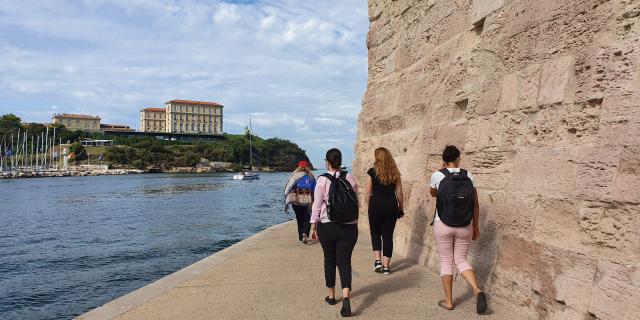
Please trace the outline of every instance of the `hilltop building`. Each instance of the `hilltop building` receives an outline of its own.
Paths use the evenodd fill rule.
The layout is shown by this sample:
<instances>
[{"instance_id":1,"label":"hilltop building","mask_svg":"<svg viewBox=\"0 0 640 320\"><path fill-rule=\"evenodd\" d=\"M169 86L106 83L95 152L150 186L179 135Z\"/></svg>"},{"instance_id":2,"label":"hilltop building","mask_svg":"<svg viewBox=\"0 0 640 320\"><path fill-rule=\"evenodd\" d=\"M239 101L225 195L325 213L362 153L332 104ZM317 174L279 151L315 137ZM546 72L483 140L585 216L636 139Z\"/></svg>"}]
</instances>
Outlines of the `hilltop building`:
<instances>
[{"instance_id":1,"label":"hilltop building","mask_svg":"<svg viewBox=\"0 0 640 320\"><path fill-rule=\"evenodd\" d=\"M52 118L52 123L56 124L60 124L64 125L67 129L72 130L79 130L92 131L99 132L101 127L100 122L101 118L98 116L75 114L54 114Z\"/></svg>"},{"instance_id":2,"label":"hilltop building","mask_svg":"<svg viewBox=\"0 0 640 320\"><path fill-rule=\"evenodd\" d=\"M163 108L145 108L140 111L141 113L140 132L166 132L166 110Z\"/></svg>"},{"instance_id":3,"label":"hilltop building","mask_svg":"<svg viewBox=\"0 0 640 320\"><path fill-rule=\"evenodd\" d=\"M184 100L171 100L165 104L165 108L147 108L141 110L141 117L140 132L155 132L178 133L208 135L215 135L223 133L223 105L213 102L208 102Z\"/></svg>"}]
</instances>

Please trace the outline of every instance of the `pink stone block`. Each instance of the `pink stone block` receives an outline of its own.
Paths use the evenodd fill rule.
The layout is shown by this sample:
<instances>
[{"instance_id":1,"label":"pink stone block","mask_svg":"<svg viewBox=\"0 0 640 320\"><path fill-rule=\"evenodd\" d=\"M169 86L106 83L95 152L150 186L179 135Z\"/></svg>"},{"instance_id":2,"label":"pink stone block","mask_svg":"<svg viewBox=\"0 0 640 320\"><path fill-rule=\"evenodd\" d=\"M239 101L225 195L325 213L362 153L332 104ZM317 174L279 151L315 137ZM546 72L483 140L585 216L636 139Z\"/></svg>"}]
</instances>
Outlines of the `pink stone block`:
<instances>
[{"instance_id":1,"label":"pink stone block","mask_svg":"<svg viewBox=\"0 0 640 320\"><path fill-rule=\"evenodd\" d=\"M573 56L567 56L549 61L543 64L540 81L540 89L538 97L538 105L544 105L558 103L566 101L571 101L573 94L570 90L575 80L574 72L573 68L574 60Z\"/></svg>"}]
</instances>

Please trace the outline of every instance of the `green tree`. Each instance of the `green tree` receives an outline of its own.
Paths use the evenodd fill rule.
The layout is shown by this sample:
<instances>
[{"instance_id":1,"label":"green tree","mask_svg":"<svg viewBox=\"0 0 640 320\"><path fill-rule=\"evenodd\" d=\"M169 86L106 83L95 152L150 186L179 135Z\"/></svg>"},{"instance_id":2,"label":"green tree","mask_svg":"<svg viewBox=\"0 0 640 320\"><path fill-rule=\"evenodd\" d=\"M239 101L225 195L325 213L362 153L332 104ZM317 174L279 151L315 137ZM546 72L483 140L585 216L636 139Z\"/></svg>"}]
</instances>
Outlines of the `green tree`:
<instances>
[{"instance_id":1,"label":"green tree","mask_svg":"<svg viewBox=\"0 0 640 320\"><path fill-rule=\"evenodd\" d=\"M5 114L0 117L0 128L19 128L22 122L20 118L13 114Z\"/></svg>"},{"instance_id":2,"label":"green tree","mask_svg":"<svg viewBox=\"0 0 640 320\"><path fill-rule=\"evenodd\" d=\"M79 142L76 142L70 145L69 152L75 154L75 161L80 161L88 159L85 147Z\"/></svg>"},{"instance_id":3,"label":"green tree","mask_svg":"<svg viewBox=\"0 0 640 320\"><path fill-rule=\"evenodd\" d=\"M21 127L21 119L13 114L5 114L0 117L0 135L7 135L17 133L19 128Z\"/></svg>"}]
</instances>

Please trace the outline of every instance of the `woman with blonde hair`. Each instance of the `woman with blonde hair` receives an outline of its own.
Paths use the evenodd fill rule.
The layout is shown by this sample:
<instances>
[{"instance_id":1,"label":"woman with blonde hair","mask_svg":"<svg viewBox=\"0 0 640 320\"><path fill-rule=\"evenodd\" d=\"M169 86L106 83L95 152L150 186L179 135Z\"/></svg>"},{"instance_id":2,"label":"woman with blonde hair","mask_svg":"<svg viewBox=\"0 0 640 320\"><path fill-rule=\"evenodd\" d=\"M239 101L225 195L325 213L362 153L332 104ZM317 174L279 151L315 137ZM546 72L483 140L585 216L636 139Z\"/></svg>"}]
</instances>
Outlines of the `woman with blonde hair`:
<instances>
[{"instance_id":1,"label":"woman with blonde hair","mask_svg":"<svg viewBox=\"0 0 640 320\"><path fill-rule=\"evenodd\" d=\"M401 180L401 175L391 154L386 148L377 148L374 153L375 159L374 166L368 170L365 195L365 199L369 202L368 208L369 224L370 228L374 259L374 265L373 270L387 275L391 273L390 265L393 249L393 235L397 219L403 217L403 194Z\"/></svg>"},{"instance_id":2,"label":"woman with blonde hair","mask_svg":"<svg viewBox=\"0 0 640 320\"><path fill-rule=\"evenodd\" d=\"M316 183L316 179L311 170L308 162L303 160L298 163L298 167L294 171L289 178L284 190L285 196L285 212L288 212L288 207L291 206L295 212L298 228L298 238L300 242L307 244L310 230L310 218L311 206L313 202L313 194Z\"/></svg>"}]
</instances>

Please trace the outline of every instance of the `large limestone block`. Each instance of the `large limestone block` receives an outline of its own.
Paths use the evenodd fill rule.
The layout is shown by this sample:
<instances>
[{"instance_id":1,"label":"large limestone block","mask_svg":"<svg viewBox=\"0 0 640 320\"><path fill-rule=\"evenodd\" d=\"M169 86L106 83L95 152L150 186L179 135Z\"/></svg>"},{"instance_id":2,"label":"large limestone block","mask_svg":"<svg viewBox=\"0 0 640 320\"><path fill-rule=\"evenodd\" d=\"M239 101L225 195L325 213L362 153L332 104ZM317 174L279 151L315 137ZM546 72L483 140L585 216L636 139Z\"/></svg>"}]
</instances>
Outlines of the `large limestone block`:
<instances>
[{"instance_id":1,"label":"large limestone block","mask_svg":"<svg viewBox=\"0 0 640 320\"><path fill-rule=\"evenodd\" d=\"M522 70L505 75L502 82L502 89L499 107L499 111L509 111L521 109L527 109L536 108L538 105L538 95L540 88L540 64L533 64Z\"/></svg>"},{"instance_id":2,"label":"large limestone block","mask_svg":"<svg viewBox=\"0 0 640 320\"><path fill-rule=\"evenodd\" d=\"M640 308L637 303L640 301L640 292L637 285L639 284L638 271L638 266L626 266L609 262L610 261L602 260L598 262L595 278L595 285L591 290L591 298L589 301L589 313L598 319L640 319Z\"/></svg>"},{"instance_id":3,"label":"large limestone block","mask_svg":"<svg viewBox=\"0 0 640 320\"><path fill-rule=\"evenodd\" d=\"M428 154L436 155L442 153L442 151L446 145L455 145L460 147L464 147L464 143L466 139L467 132L469 129L467 123L458 123L460 124L442 125L443 126L429 127L425 128L423 140L424 145L429 147Z\"/></svg>"},{"instance_id":4,"label":"large limestone block","mask_svg":"<svg viewBox=\"0 0 640 320\"><path fill-rule=\"evenodd\" d=\"M579 196L589 200L611 199L615 181L617 177L619 170L620 159L622 150L618 148L587 148L580 150L579 161L580 168L576 178L576 187Z\"/></svg>"},{"instance_id":5,"label":"large limestone block","mask_svg":"<svg viewBox=\"0 0 640 320\"><path fill-rule=\"evenodd\" d=\"M575 182L578 169L577 162L578 154L576 150L568 149L557 150L531 149L518 153L515 157L515 162L510 184L512 190L529 195L538 195L546 197L561 199L575 196L576 192Z\"/></svg>"},{"instance_id":6,"label":"large limestone block","mask_svg":"<svg viewBox=\"0 0 640 320\"><path fill-rule=\"evenodd\" d=\"M535 223L535 227L533 241L566 250L577 252L586 252L584 244L587 240L587 236L581 228L579 211L581 205L570 200L550 199L537 200L537 206L532 209L536 212Z\"/></svg>"},{"instance_id":7,"label":"large limestone block","mask_svg":"<svg viewBox=\"0 0 640 320\"><path fill-rule=\"evenodd\" d=\"M522 239L532 240L534 235L534 224L537 218L537 197L525 197L515 193L503 190L497 191L490 191L480 190L479 195L480 206L485 209L485 214L496 223L496 230L501 234L509 234L517 236ZM477 181L483 180L483 176L478 175Z\"/></svg>"},{"instance_id":8,"label":"large limestone block","mask_svg":"<svg viewBox=\"0 0 640 320\"><path fill-rule=\"evenodd\" d=\"M571 101L573 94L571 90L574 80L574 75L573 68L574 60L573 56L567 56L549 61L543 64L540 81L540 90L538 98L538 104L542 105L558 103L565 101Z\"/></svg>"},{"instance_id":9,"label":"large limestone block","mask_svg":"<svg viewBox=\"0 0 640 320\"><path fill-rule=\"evenodd\" d=\"M472 7L471 20L471 24L475 24L486 17L487 15L503 6L505 0L473 0Z\"/></svg>"}]
</instances>

